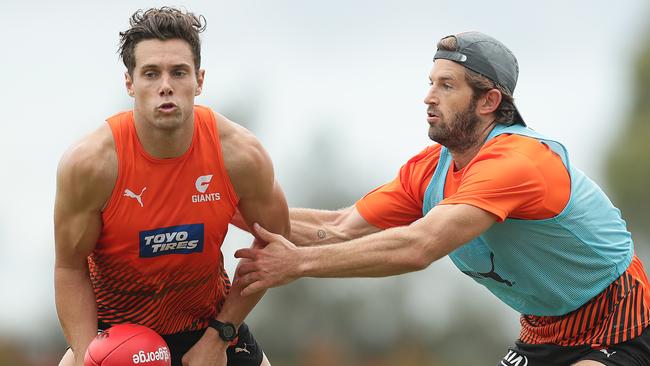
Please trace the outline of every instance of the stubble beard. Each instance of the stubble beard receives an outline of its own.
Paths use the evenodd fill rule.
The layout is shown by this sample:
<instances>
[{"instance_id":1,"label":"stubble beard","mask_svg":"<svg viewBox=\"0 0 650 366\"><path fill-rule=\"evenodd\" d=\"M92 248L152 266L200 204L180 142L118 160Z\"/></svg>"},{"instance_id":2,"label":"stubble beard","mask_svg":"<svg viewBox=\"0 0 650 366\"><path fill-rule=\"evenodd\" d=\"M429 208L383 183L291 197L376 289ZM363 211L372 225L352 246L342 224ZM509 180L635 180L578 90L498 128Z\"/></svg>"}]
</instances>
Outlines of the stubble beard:
<instances>
[{"instance_id":1,"label":"stubble beard","mask_svg":"<svg viewBox=\"0 0 650 366\"><path fill-rule=\"evenodd\" d=\"M477 130L480 120L475 112L476 108L476 101L472 100L469 106L463 111L454 114L449 122L443 115L438 125L430 126L428 134L430 139L444 146L451 151L458 152L463 152L475 145L478 141L478 135Z\"/></svg>"}]
</instances>

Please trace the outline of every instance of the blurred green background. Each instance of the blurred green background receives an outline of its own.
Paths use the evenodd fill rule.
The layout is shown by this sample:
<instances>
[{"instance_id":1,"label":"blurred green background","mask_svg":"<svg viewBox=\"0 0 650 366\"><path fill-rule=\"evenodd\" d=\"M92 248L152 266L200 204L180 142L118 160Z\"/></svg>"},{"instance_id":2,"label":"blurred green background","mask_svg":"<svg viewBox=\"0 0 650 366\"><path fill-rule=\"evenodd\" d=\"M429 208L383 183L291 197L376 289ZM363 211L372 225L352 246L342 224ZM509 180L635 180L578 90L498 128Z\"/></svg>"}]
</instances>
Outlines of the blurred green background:
<instances>
[{"instance_id":1,"label":"blurred green background","mask_svg":"<svg viewBox=\"0 0 650 366\"><path fill-rule=\"evenodd\" d=\"M650 266L650 143L650 68L649 5L645 0L549 2L530 3L510 0L489 3L476 1L331 1L324 3L300 1L187 1L179 4L137 0L100 3L65 0L54 3L42 1L9 2L0 13L0 36L3 44L0 100L2 112L0 211L0 365L33 366L57 364L66 347L56 317L53 296L53 264L52 211L56 164L64 150L110 115L132 105L123 88L123 67L115 54L119 32L127 27L128 16L137 9L166 4L180 6L206 16L209 25L203 37L203 66L207 71L204 92L198 100L252 130L262 141L274 160L276 172L291 206L335 209L351 205L365 193L394 177L403 162L429 144L423 100L436 41L443 36L465 30L477 30L493 35L508 45L519 59L521 73L515 99L530 127L566 143L574 163L599 183L621 210L632 231L639 256ZM454 268L446 258L417 273L383 279L303 280L269 292L247 320L274 366L385 365L495 365L518 335L518 315ZM250 242L249 236L233 227L223 249L230 274L236 265L232 252Z\"/></svg>"}]
</instances>

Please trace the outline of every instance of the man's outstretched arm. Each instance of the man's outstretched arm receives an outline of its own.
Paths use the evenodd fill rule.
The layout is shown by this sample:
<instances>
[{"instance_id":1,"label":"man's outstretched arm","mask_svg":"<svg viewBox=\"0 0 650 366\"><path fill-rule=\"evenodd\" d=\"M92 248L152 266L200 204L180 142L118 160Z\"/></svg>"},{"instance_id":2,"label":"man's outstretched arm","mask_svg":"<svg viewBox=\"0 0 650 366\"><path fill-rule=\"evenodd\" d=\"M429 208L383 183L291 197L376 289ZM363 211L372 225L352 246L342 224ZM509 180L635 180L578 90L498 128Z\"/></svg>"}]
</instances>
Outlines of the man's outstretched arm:
<instances>
[{"instance_id":1,"label":"man's outstretched arm","mask_svg":"<svg viewBox=\"0 0 650 366\"><path fill-rule=\"evenodd\" d=\"M241 281L247 285L243 292L245 296L265 289L285 284L301 277L384 277L424 269L431 263L478 236L492 225L496 219L491 213L470 205L438 205L424 217L407 226L393 228L335 245L304 247L297 247L291 242L256 225L255 230L261 238L270 243L263 249L241 249L234 253L236 257L250 259L248 263L242 264L240 269Z\"/></svg>"}]
</instances>

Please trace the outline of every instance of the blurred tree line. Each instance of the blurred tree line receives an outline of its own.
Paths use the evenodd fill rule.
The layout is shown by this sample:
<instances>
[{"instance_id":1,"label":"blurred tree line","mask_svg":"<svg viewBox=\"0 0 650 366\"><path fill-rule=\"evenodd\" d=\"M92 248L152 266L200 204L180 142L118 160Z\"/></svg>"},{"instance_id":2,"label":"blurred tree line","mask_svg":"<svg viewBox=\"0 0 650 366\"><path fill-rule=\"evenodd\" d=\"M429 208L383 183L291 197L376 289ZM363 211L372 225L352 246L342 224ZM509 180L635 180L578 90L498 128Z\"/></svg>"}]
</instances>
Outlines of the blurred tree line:
<instances>
[{"instance_id":1,"label":"blurred tree line","mask_svg":"<svg viewBox=\"0 0 650 366\"><path fill-rule=\"evenodd\" d=\"M607 167L607 176L611 195L614 202L621 210L635 238L636 245L641 244L644 250L648 250L648 244L650 237L650 176L650 37L646 33L644 42L633 68L633 89L628 93L631 99L630 110L626 118L625 126L618 140L613 144ZM620 121L612 121L613 126Z\"/></svg>"}]
</instances>

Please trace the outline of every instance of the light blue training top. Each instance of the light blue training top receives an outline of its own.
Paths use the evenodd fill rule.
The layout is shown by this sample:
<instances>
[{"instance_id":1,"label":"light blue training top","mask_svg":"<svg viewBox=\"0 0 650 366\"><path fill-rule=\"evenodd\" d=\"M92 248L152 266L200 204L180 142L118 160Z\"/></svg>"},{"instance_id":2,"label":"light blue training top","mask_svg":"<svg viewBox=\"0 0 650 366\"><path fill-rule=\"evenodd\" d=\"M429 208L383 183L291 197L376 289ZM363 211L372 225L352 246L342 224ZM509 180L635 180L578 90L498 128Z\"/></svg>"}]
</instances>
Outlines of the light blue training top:
<instances>
[{"instance_id":1,"label":"light blue training top","mask_svg":"<svg viewBox=\"0 0 650 366\"><path fill-rule=\"evenodd\" d=\"M450 253L449 257L460 270L484 286L505 303L522 314L545 316L563 315L576 309L601 292L627 269L633 257L633 242L619 211L595 183L570 164L567 151L563 145L521 125L506 126L498 124L492 131L486 141L502 134L516 134L534 138L547 145L560 156L570 175L571 189L568 203L560 214L552 218L540 220L525 220L508 218L501 223L497 223L478 237ZM424 196L423 211L424 216L443 199L445 181L452 159L448 150L442 146L439 162Z\"/></svg>"}]
</instances>

